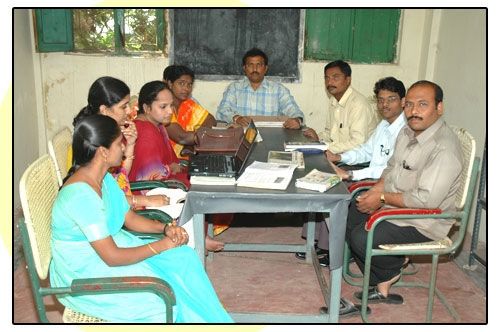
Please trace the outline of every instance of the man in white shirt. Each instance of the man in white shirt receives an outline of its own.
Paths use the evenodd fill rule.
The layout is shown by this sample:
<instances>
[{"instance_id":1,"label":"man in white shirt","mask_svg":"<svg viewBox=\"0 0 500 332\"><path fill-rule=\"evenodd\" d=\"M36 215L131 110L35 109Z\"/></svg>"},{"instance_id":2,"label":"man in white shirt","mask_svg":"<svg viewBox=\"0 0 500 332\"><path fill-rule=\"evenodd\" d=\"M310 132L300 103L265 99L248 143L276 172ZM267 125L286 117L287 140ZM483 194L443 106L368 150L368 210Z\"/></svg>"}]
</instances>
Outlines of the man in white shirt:
<instances>
[{"instance_id":1,"label":"man in white shirt","mask_svg":"<svg viewBox=\"0 0 500 332\"><path fill-rule=\"evenodd\" d=\"M356 181L368 178L378 179L387 165L387 162L392 155L397 135L406 122L403 112L403 107L405 98L405 88L402 82L392 77L386 77L378 81L375 85L374 90L377 100L377 107L379 112L383 119L378 125L374 132L367 141L358 147L340 154L335 154L327 151L326 155L329 161L335 163L339 162L349 165L354 165L369 162L369 167L356 170L345 170L337 166L333 165L335 171L343 180Z\"/></svg>"},{"instance_id":2,"label":"man in white shirt","mask_svg":"<svg viewBox=\"0 0 500 332\"><path fill-rule=\"evenodd\" d=\"M392 155L396 139L401 129L406 123L403 111L406 90L403 83L393 77L386 77L375 83L374 90L377 100L377 108L383 119L379 124L374 132L366 142L358 147L340 154L336 154L329 151L325 152L328 160L331 161L335 171L344 180L359 180L367 178L371 178L378 179L382 173L386 166L388 161ZM316 226L317 247L316 251L319 257L320 265L325 266L329 266L328 245L328 228L324 220ZM369 167L364 168L357 170L345 170L333 164L337 162L342 162L349 165L364 163L370 161ZM298 252L295 256L300 259L305 259L305 253ZM305 237L307 229L305 224L303 228L302 236Z\"/></svg>"},{"instance_id":3,"label":"man in white shirt","mask_svg":"<svg viewBox=\"0 0 500 332\"><path fill-rule=\"evenodd\" d=\"M348 63L341 60L336 60L326 65L324 69L325 86L330 95L329 107L324 130L318 134L311 127L304 131L304 135L314 140L322 139L329 144L328 150L334 153L341 153L354 148L364 143L372 133L380 119L375 110L365 97L360 93L351 87L351 78L352 70Z\"/></svg>"}]
</instances>

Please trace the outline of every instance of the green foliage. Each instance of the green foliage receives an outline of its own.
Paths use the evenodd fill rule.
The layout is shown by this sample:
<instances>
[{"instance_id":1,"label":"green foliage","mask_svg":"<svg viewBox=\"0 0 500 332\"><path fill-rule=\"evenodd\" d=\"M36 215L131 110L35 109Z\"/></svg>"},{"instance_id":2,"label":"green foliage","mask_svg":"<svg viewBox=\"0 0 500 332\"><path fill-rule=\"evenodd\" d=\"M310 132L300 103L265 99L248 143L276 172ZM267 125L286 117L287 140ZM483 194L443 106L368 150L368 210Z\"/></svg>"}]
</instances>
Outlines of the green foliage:
<instances>
[{"instance_id":1,"label":"green foliage","mask_svg":"<svg viewBox=\"0 0 500 332\"><path fill-rule=\"evenodd\" d=\"M115 33L114 10L110 9L74 9L73 14L75 49L77 51L109 52L118 51L115 47ZM155 9L126 9L124 12L124 45L116 46L126 52L149 52L158 50L156 31L157 21Z\"/></svg>"}]
</instances>

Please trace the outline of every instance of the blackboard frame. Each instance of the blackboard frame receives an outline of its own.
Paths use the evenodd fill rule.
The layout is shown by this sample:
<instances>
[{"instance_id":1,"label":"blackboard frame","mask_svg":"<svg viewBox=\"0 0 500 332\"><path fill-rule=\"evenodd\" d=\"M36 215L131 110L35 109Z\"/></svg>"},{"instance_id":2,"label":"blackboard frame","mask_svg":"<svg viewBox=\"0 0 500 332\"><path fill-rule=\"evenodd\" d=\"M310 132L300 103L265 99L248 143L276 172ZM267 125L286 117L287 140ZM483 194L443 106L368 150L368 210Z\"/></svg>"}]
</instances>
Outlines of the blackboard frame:
<instances>
[{"instance_id":1,"label":"blackboard frame","mask_svg":"<svg viewBox=\"0 0 500 332\"><path fill-rule=\"evenodd\" d=\"M299 18L297 54L297 70L295 76L275 76L267 75L266 77L274 81L286 83L297 83L301 82L301 62L303 62L304 56L304 42L305 20L305 9L299 9ZM174 64L176 60L175 54L175 32L174 30L175 14L176 9L170 9L168 12L169 31L168 35L169 39L168 43L169 47L169 64ZM208 81L236 80L241 79L244 75L243 70L241 70L241 74L229 75L200 74L195 71L196 78L197 80ZM269 66L271 69L272 62L277 60L270 57L269 62L270 62ZM241 8L227 8L230 9L243 9ZM207 10L211 10L208 7Z\"/></svg>"}]
</instances>

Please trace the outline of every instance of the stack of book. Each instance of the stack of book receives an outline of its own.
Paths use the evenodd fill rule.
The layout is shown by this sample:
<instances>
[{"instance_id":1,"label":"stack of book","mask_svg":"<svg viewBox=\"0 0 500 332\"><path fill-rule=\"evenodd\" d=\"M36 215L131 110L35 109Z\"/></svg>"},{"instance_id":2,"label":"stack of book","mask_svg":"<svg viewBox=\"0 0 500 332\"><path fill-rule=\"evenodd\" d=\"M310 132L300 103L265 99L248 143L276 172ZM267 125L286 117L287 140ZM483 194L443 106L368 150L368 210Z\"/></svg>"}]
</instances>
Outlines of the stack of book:
<instances>
[{"instance_id":1,"label":"stack of book","mask_svg":"<svg viewBox=\"0 0 500 332\"><path fill-rule=\"evenodd\" d=\"M308 141L304 142L285 142L284 145L284 150L287 151L292 151L296 150L301 151L305 153L319 152L320 153L327 150L328 149L328 145L326 143L318 141Z\"/></svg>"},{"instance_id":2,"label":"stack of book","mask_svg":"<svg viewBox=\"0 0 500 332\"><path fill-rule=\"evenodd\" d=\"M290 165L297 165L297 168L301 169L305 168L305 165L303 153L299 151L268 151L268 157L267 162L272 163Z\"/></svg>"},{"instance_id":3,"label":"stack of book","mask_svg":"<svg viewBox=\"0 0 500 332\"><path fill-rule=\"evenodd\" d=\"M305 176L296 180L295 187L300 188L322 192L324 192L331 188L343 180L338 175L331 173L322 172L316 169L314 169Z\"/></svg>"}]
</instances>

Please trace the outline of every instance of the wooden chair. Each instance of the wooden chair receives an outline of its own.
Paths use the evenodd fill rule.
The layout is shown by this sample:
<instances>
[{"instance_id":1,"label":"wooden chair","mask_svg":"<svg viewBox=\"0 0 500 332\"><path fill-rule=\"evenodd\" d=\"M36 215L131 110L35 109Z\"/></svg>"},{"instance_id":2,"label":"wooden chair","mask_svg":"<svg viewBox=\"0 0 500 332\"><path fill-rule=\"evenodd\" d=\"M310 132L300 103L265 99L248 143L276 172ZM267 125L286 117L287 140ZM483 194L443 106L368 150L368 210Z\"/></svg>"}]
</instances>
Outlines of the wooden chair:
<instances>
[{"instance_id":1,"label":"wooden chair","mask_svg":"<svg viewBox=\"0 0 500 332\"><path fill-rule=\"evenodd\" d=\"M28 167L20 181L20 194L24 217L20 219L18 223L23 243L23 247L38 316L41 322L48 323L43 297L53 295L68 295L72 296L98 294L141 292L148 292L156 294L164 301L166 308L166 322L172 323L172 308L175 303L175 296L168 283L161 279L150 277L125 277L93 278L73 280L71 284L66 287L41 287L41 281L47 279L51 257L50 241L51 237L51 210L59 189L58 179L55 166L51 159L48 155L44 155ZM98 317L88 316L66 307L63 314L63 321L69 323L100 323L105 322Z\"/></svg>"},{"instance_id":2,"label":"wooden chair","mask_svg":"<svg viewBox=\"0 0 500 332\"><path fill-rule=\"evenodd\" d=\"M361 314L364 322L369 322L367 315L368 296L371 260L372 256L393 255L416 256L427 255L432 257L431 273L429 282L405 282L402 278L392 286L399 287L422 287L428 289L428 298L426 318L427 323L432 322L432 313L435 294L456 321L460 320L459 315L447 301L443 294L436 287L437 270L439 255L453 255L463 242L466 233L474 195L474 191L477 180L479 168L479 158L475 156L475 139L464 129L450 126L457 135L461 144L463 156L463 168L460 178L460 186L455 201L457 211L453 213L444 213L439 209L420 209L400 208L386 209L373 213L366 223L365 227L368 231L367 248L365 259L365 266L362 282L355 282L348 270L349 250L347 246L344 255L344 267L343 276L348 284L362 286ZM459 229L452 240L447 237L441 240L422 243L408 244L390 244L382 245L377 249L372 249L373 243L373 235L377 225L383 220L406 219L414 219L418 214L418 218L431 219L435 218L444 219L455 219ZM371 182L366 184L360 183L356 184L357 188L353 192L353 196L360 190L367 190L375 183Z\"/></svg>"}]
</instances>

